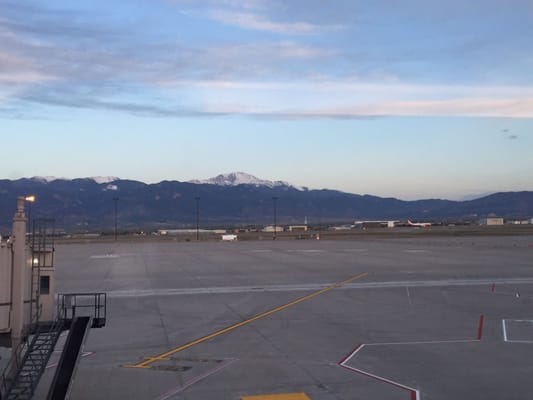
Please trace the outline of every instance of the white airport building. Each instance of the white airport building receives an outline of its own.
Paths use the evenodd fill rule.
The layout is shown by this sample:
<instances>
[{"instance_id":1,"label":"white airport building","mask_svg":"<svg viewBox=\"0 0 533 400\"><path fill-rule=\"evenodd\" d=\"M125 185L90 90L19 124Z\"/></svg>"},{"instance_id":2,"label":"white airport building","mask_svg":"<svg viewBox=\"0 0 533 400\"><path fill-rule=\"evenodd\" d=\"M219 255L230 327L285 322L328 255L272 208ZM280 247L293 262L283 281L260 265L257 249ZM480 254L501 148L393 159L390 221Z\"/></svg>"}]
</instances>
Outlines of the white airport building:
<instances>
[{"instance_id":1,"label":"white airport building","mask_svg":"<svg viewBox=\"0 0 533 400\"><path fill-rule=\"evenodd\" d=\"M480 225L489 226L493 226L504 225L504 219L500 217L488 217L480 220L479 223Z\"/></svg>"}]
</instances>

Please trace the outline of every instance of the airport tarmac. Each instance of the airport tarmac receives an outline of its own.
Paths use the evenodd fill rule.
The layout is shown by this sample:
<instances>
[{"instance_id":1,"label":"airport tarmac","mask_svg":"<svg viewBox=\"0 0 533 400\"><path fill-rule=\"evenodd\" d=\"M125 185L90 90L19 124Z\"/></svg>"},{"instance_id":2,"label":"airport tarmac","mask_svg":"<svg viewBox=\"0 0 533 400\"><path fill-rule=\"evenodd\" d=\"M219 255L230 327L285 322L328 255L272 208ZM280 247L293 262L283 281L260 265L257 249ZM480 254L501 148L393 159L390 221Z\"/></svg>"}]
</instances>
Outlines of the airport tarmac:
<instances>
[{"instance_id":1,"label":"airport tarmac","mask_svg":"<svg viewBox=\"0 0 533 400\"><path fill-rule=\"evenodd\" d=\"M357 240L349 241L277 241L186 243L112 243L60 245L56 246L57 292L108 292L107 327L90 331L72 388L71 399L230 400L320 400L389 399L393 400L530 399L533 370L533 236ZM35 398L43 398L57 357L53 357Z\"/></svg>"}]
</instances>

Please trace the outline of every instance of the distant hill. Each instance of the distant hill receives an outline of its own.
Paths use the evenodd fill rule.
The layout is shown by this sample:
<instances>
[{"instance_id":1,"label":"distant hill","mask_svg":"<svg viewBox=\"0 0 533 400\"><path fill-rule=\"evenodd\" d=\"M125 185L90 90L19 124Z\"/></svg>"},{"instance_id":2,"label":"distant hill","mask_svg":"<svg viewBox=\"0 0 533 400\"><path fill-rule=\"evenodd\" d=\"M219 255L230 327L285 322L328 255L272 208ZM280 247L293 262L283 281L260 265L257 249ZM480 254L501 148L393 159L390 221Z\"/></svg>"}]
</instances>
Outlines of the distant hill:
<instances>
[{"instance_id":1,"label":"distant hill","mask_svg":"<svg viewBox=\"0 0 533 400\"><path fill-rule=\"evenodd\" d=\"M196 226L196 204L195 197L199 197L201 226L253 225L270 224L273 220L273 197L277 198L277 219L280 224L301 223L306 219L311 223L368 219L416 219L423 220L461 218L475 219L492 214L505 217L531 217L533 213L533 192L512 192L498 193L468 201L456 201L433 199L410 201L366 195L353 194L332 190L312 190L296 187L284 182L265 181L243 173L235 173L218 176L212 180L187 182L165 181L154 184L108 177L89 178L68 180L49 177L0 180L0 230L6 233L11 225L18 195L36 194L37 201L31 205L31 218L54 218L57 227L70 231L86 231L95 232L112 229L114 225L114 198L118 198L117 204L120 229L147 229Z\"/></svg>"}]
</instances>

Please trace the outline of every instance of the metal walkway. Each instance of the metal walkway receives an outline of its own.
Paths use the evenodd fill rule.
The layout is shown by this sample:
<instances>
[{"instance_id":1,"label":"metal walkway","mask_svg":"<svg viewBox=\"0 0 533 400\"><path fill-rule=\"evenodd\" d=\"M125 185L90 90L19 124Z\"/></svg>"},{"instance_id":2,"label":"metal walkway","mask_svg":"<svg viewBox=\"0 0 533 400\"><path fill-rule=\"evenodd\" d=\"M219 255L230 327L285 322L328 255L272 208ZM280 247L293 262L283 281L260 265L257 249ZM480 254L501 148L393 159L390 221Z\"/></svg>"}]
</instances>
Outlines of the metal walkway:
<instances>
[{"instance_id":1,"label":"metal walkway","mask_svg":"<svg viewBox=\"0 0 533 400\"><path fill-rule=\"evenodd\" d=\"M75 370L80 358L80 354L90 328L91 317L77 317L72 322L66 342L46 400L62 400L66 398Z\"/></svg>"}]
</instances>

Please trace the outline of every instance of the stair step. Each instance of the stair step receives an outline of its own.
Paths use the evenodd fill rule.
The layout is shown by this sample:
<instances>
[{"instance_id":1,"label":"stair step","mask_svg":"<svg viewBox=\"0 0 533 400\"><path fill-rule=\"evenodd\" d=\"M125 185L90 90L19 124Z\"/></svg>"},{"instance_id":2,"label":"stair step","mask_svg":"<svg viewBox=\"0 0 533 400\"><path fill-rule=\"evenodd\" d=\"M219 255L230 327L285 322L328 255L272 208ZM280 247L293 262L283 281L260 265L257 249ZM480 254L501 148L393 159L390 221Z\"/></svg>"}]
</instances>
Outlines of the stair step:
<instances>
[{"instance_id":1,"label":"stair step","mask_svg":"<svg viewBox=\"0 0 533 400\"><path fill-rule=\"evenodd\" d=\"M21 369L19 376L22 377L30 376L38 374L37 373L37 368L31 367L27 367L29 368L25 368Z\"/></svg>"},{"instance_id":2,"label":"stair step","mask_svg":"<svg viewBox=\"0 0 533 400\"><path fill-rule=\"evenodd\" d=\"M39 350L48 350L52 347L51 343L44 343L37 346L32 350L34 350L38 351Z\"/></svg>"},{"instance_id":3,"label":"stair step","mask_svg":"<svg viewBox=\"0 0 533 400\"><path fill-rule=\"evenodd\" d=\"M47 354L51 353L51 351L49 352L35 352L31 354L28 355L29 358L34 359L39 359L44 357L48 355Z\"/></svg>"},{"instance_id":4,"label":"stair step","mask_svg":"<svg viewBox=\"0 0 533 400\"><path fill-rule=\"evenodd\" d=\"M38 349L31 352L28 356L35 357L39 357L43 355L47 355L47 354L51 353L51 348L47 348L49 349Z\"/></svg>"},{"instance_id":5,"label":"stair step","mask_svg":"<svg viewBox=\"0 0 533 400\"><path fill-rule=\"evenodd\" d=\"M35 382L35 380L26 380L28 381L23 381L19 383L20 384L15 387L22 389L20 390L26 390L32 387L32 386Z\"/></svg>"},{"instance_id":6,"label":"stair step","mask_svg":"<svg viewBox=\"0 0 533 400\"><path fill-rule=\"evenodd\" d=\"M45 347L36 347L31 349L30 352L31 353L38 353L42 351L43 350L47 350L51 348L51 346L47 346Z\"/></svg>"},{"instance_id":7,"label":"stair step","mask_svg":"<svg viewBox=\"0 0 533 400\"><path fill-rule=\"evenodd\" d=\"M52 342L52 340L45 340L47 341L42 341L36 342L35 341L34 346L40 346L47 345L49 346Z\"/></svg>"},{"instance_id":8,"label":"stair step","mask_svg":"<svg viewBox=\"0 0 533 400\"><path fill-rule=\"evenodd\" d=\"M23 376L25 377L20 377L17 383L18 384L23 384L29 382L33 382L35 380L36 376Z\"/></svg>"},{"instance_id":9,"label":"stair step","mask_svg":"<svg viewBox=\"0 0 533 400\"><path fill-rule=\"evenodd\" d=\"M15 392L19 393L23 392L27 390L29 386L17 386L12 389L11 393Z\"/></svg>"},{"instance_id":10,"label":"stair step","mask_svg":"<svg viewBox=\"0 0 533 400\"><path fill-rule=\"evenodd\" d=\"M30 357L29 355L28 360L29 361L31 365L35 365L42 364L42 363L45 358L46 357L43 357L34 355Z\"/></svg>"},{"instance_id":11,"label":"stair step","mask_svg":"<svg viewBox=\"0 0 533 400\"><path fill-rule=\"evenodd\" d=\"M28 391L28 389L24 390L14 391L12 391L8 397L8 399L20 399L21 397L21 395L29 394Z\"/></svg>"},{"instance_id":12,"label":"stair step","mask_svg":"<svg viewBox=\"0 0 533 400\"><path fill-rule=\"evenodd\" d=\"M47 351L51 349L51 346L47 346L49 347L33 349L30 354L36 354L34 355L45 354L49 352Z\"/></svg>"},{"instance_id":13,"label":"stair step","mask_svg":"<svg viewBox=\"0 0 533 400\"><path fill-rule=\"evenodd\" d=\"M20 377L23 378L30 377L38 375L38 370L42 369L40 368L33 368L30 370L31 369L21 370L21 372Z\"/></svg>"},{"instance_id":14,"label":"stair step","mask_svg":"<svg viewBox=\"0 0 533 400\"><path fill-rule=\"evenodd\" d=\"M51 342L52 341L52 337L48 337L44 338L40 338L35 341L35 344L39 344Z\"/></svg>"}]
</instances>

